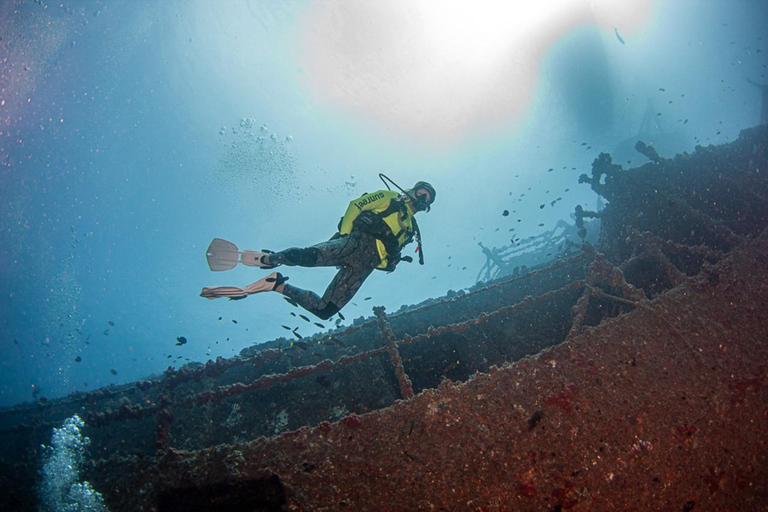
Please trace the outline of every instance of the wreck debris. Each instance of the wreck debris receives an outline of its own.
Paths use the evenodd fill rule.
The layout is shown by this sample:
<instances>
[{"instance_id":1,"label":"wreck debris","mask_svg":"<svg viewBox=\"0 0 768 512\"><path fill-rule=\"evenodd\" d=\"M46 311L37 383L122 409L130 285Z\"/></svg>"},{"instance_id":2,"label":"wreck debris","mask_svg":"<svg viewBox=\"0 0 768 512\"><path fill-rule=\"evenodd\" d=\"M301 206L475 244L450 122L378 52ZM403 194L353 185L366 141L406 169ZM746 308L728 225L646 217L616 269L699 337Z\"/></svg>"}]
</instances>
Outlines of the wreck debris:
<instances>
[{"instance_id":1,"label":"wreck debris","mask_svg":"<svg viewBox=\"0 0 768 512\"><path fill-rule=\"evenodd\" d=\"M650 145L647 145L639 139L635 145L635 149L640 153L647 157L650 160L655 163L660 164L661 158L658 153L654 147Z\"/></svg>"},{"instance_id":2,"label":"wreck debris","mask_svg":"<svg viewBox=\"0 0 768 512\"><path fill-rule=\"evenodd\" d=\"M610 201L601 212L600 242L582 244L577 254L390 315L379 309L375 320L363 320L332 334L343 343L317 344L317 354L264 346L232 359L168 370L162 377L0 412L0 427L7 441L0 455L6 487L0 500L18 500L35 468L29 458L37 429L77 409L86 412L95 459L89 476L112 510L162 509L192 491L199 502L217 495L253 504L259 499L287 509L354 509L380 502L397 509L450 508L459 503L470 508L688 508L704 488L713 508L753 509L767 491L768 424L752 421L746 429L743 417L765 417L768 322L760 312L768 308L768 203L768 183L757 168L768 168L768 131L747 130L737 142L625 171L602 157L596 178L588 178ZM221 426L231 414L235 397L240 416L237 433ZM438 381L449 367L457 379ZM547 345L531 343L539 335Z\"/></svg>"},{"instance_id":3,"label":"wreck debris","mask_svg":"<svg viewBox=\"0 0 768 512\"><path fill-rule=\"evenodd\" d=\"M385 343L399 383L400 391L402 398L406 400L412 397L414 393L411 382L404 370L402 359L398 351L394 338L394 334L387 320L384 306L373 307L373 312L377 318L380 331L382 335L382 339Z\"/></svg>"}]
</instances>

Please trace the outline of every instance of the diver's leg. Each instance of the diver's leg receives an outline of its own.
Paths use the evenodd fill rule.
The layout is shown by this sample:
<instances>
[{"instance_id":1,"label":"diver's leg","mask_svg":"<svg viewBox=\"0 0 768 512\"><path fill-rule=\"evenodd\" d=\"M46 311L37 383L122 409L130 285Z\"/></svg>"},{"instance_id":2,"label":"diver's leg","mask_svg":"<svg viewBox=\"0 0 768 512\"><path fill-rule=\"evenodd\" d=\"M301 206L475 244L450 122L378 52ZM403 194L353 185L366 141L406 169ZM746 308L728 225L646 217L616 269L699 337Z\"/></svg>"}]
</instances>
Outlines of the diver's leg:
<instances>
[{"instance_id":1,"label":"diver's leg","mask_svg":"<svg viewBox=\"0 0 768 512\"><path fill-rule=\"evenodd\" d=\"M279 285L275 290L292 299L309 312L324 320L334 315L346 305L360 288L365 280L375 268L369 265L344 265L331 282L322 297L311 291L302 289L286 284Z\"/></svg>"},{"instance_id":2,"label":"diver's leg","mask_svg":"<svg viewBox=\"0 0 768 512\"><path fill-rule=\"evenodd\" d=\"M267 263L271 265L304 266L302 267L336 266L343 265L345 261L363 245L375 244L375 240L371 237L357 233L353 233L348 236L338 238L324 242L305 248L291 248L267 255Z\"/></svg>"},{"instance_id":3,"label":"diver's leg","mask_svg":"<svg viewBox=\"0 0 768 512\"><path fill-rule=\"evenodd\" d=\"M327 288L322 297L310 291L301 289L287 284L281 284L274 289L294 300L305 309L322 319L327 319L336 313L348 303L380 261L377 246L374 239L368 235L352 234L345 247L340 244L332 249L329 243L324 243L319 250L322 257L318 257L317 264L325 264L331 261L341 261L341 268Z\"/></svg>"}]
</instances>

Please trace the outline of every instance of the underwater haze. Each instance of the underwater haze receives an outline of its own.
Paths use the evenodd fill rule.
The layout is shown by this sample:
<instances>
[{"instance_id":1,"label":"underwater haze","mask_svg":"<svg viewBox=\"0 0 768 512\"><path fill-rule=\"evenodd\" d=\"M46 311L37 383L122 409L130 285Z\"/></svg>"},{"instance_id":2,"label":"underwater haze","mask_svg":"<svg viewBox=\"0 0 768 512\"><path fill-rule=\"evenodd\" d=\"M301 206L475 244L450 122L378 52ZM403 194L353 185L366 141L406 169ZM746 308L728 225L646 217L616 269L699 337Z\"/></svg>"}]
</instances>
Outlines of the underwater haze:
<instances>
[{"instance_id":1,"label":"underwater haze","mask_svg":"<svg viewBox=\"0 0 768 512\"><path fill-rule=\"evenodd\" d=\"M208 301L199 296L202 286L247 285L268 272L242 265L223 274L209 271L204 252L215 236L232 241L242 249L280 249L308 246L331 238L351 199L383 188L379 172L408 189L419 179L432 183L437 197L430 213L419 213L426 265L401 263L394 273L375 272L343 311L346 325L382 304L389 312L474 285L487 259L478 245L500 247L571 222L576 205L594 210L598 197L577 179L603 151L627 169L648 161L631 147L640 136L665 158L701 145L726 143L760 121L762 91L747 80L768 85L768 3L761 0L601 0L360 2L356 1L142 0L4 0L0 10L0 407L141 379L184 364L237 355L243 348L287 335L285 324L306 337L324 329L289 315L295 309L278 294L262 294L238 301ZM291 267L284 270L291 284L322 294L336 269Z\"/></svg>"}]
</instances>

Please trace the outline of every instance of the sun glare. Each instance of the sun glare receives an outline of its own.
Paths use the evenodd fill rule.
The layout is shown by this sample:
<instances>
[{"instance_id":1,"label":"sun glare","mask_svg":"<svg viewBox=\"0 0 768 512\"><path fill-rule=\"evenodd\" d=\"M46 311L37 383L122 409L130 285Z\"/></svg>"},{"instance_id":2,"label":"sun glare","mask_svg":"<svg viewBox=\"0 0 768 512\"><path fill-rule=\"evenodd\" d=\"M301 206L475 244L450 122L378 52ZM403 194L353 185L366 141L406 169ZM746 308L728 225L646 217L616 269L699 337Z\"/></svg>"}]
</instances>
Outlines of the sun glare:
<instances>
[{"instance_id":1,"label":"sun glare","mask_svg":"<svg viewBox=\"0 0 768 512\"><path fill-rule=\"evenodd\" d=\"M495 64L506 55L520 47L529 48L529 42L547 24L556 23L556 19L567 15L576 6L584 3L580 0L548 0L526 1L498 0L430 0L413 3L423 21L425 43L431 46L437 55L470 69L483 65Z\"/></svg>"},{"instance_id":2,"label":"sun glare","mask_svg":"<svg viewBox=\"0 0 768 512\"><path fill-rule=\"evenodd\" d=\"M589 23L599 25L613 38L613 28L634 29L654 0L468 0L359 1L330 0L312 4L301 29L302 43L299 58L307 87L320 99L371 121L384 131L441 143L473 133L490 130L524 116L534 95L541 59L552 44L574 27Z\"/></svg>"}]
</instances>

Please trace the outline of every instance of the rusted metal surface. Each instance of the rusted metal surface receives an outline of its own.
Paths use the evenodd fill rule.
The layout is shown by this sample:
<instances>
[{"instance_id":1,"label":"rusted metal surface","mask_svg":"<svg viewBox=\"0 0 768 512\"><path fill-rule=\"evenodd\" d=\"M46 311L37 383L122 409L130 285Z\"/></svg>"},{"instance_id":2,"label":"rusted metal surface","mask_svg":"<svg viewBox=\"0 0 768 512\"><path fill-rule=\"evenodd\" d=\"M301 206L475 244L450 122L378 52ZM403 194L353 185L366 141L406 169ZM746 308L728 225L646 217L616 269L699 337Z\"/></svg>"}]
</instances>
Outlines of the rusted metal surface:
<instances>
[{"instance_id":1,"label":"rusted metal surface","mask_svg":"<svg viewBox=\"0 0 768 512\"><path fill-rule=\"evenodd\" d=\"M306 346L290 347L277 340L237 358L168 370L162 377L29 407L0 411L0 428L8 442L0 453L0 491L6 503L35 503L22 498L33 491L39 442L46 442L52 426L75 411L86 415L93 457L87 476L114 510L340 510L557 510L698 509L759 510L768 502L768 348L768 234L768 183L760 169L768 169L765 127L746 130L736 142L625 171L601 155L586 182L611 202L599 215L603 226L597 248L586 243L577 256L389 315L379 310L376 318L312 339Z\"/></svg>"},{"instance_id":2,"label":"rusted metal surface","mask_svg":"<svg viewBox=\"0 0 768 512\"><path fill-rule=\"evenodd\" d=\"M386 317L385 307L373 307L374 314L377 318L383 341L385 342L388 353L397 378L400 390L400 394L403 399L410 399L414 394L412 384L404 369L402 358L399 353L394 335Z\"/></svg>"},{"instance_id":3,"label":"rusted metal surface","mask_svg":"<svg viewBox=\"0 0 768 512\"><path fill-rule=\"evenodd\" d=\"M252 481L254 488L269 480L284 493L284 510L422 510L556 510L763 510L768 498L768 389L768 282L749 278L756 273L768 276L768 241L765 236L738 249L720 263L650 303L594 328L586 329L570 341L535 356L476 376L461 385L449 382L380 411L233 446L208 448L194 453L172 452L160 468L161 481L143 501L132 496L129 506L150 507L184 491L206 497L206 486ZM108 461L129 471L148 471L134 461ZM120 486L116 479L103 482ZM246 500L249 492L237 491Z\"/></svg>"}]
</instances>

